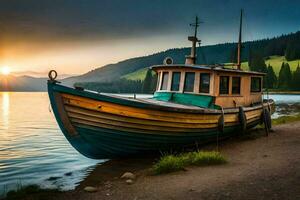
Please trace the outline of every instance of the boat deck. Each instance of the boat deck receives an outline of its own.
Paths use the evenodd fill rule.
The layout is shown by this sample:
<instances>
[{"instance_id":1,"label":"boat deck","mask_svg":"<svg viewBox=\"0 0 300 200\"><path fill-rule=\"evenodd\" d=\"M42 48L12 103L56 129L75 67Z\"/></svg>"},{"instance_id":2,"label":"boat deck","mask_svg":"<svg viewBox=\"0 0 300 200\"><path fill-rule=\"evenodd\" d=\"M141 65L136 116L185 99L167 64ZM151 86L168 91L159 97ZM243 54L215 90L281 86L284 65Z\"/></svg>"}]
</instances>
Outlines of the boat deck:
<instances>
[{"instance_id":1,"label":"boat deck","mask_svg":"<svg viewBox=\"0 0 300 200\"><path fill-rule=\"evenodd\" d=\"M145 103L148 104L157 106L161 106L173 108L177 108L191 110L201 110L206 109L208 108L197 107L199 106L187 105L179 104L174 102L168 101L161 101L150 98L152 97L145 98L141 98L127 97L123 95L110 94L106 93L101 93L101 95L104 95L112 97L124 99L129 100L135 102Z\"/></svg>"},{"instance_id":2,"label":"boat deck","mask_svg":"<svg viewBox=\"0 0 300 200\"><path fill-rule=\"evenodd\" d=\"M146 97L140 98L134 98L133 95L127 96L122 95L105 93L101 93L101 95L104 95L109 96L115 98L119 98L135 102L144 103L150 105L168 108L175 109L185 110L189 112L191 111L200 112L219 113L223 112L220 110L212 109L208 108L191 105L186 105L177 103L170 101L161 101L154 99L153 99L150 94L149 97L145 98ZM254 109L258 109L262 107L262 105L260 104L256 104L256 105L245 107L244 108L245 111ZM224 113L238 112L239 108L237 107L233 107L235 108L224 108ZM266 106L268 102L270 104L275 103L271 100L264 99L263 103L264 103Z\"/></svg>"},{"instance_id":3,"label":"boat deck","mask_svg":"<svg viewBox=\"0 0 300 200\"><path fill-rule=\"evenodd\" d=\"M239 108L238 107L228 108L224 108L224 110L223 111L218 109L212 109L204 107L176 103L171 101L160 101L152 98L152 95L148 95L140 94L136 95L132 94L118 94L104 93L100 93L93 91L89 90L85 90L85 92L93 93L93 94L110 97L116 99L122 99L127 101L145 104L150 105L150 107L153 106L152 108L160 109L165 110L170 110L182 112L197 113L206 113L217 114L217 113L221 114L222 112L227 113L235 113L239 112ZM244 107L244 111L259 109L263 106L259 103L254 105ZM264 100L263 102L266 107L269 104L275 103L271 100Z\"/></svg>"}]
</instances>

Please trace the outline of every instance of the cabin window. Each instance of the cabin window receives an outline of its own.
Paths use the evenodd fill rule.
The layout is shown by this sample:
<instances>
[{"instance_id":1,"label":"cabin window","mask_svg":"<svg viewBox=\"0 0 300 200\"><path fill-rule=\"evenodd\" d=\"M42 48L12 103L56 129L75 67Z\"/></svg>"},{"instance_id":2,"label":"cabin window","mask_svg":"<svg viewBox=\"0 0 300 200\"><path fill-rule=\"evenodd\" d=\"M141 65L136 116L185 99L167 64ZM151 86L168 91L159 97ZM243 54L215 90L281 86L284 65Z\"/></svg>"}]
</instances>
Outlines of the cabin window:
<instances>
[{"instance_id":1,"label":"cabin window","mask_svg":"<svg viewBox=\"0 0 300 200\"><path fill-rule=\"evenodd\" d=\"M251 92L261 92L261 78L259 77L251 77Z\"/></svg>"},{"instance_id":2,"label":"cabin window","mask_svg":"<svg viewBox=\"0 0 300 200\"><path fill-rule=\"evenodd\" d=\"M180 82L181 72L173 72L172 77L171 91L179 91Z\"/></svg>"},{"instance_id":3,"label":"cabin window","mask_svg":"<svg viewBox=\"0 0 300 200\"><path fill-rule=\"evenodd\" d=\"M210 85L210 74L208 73L201 73L200 76L200 93L209 93Z\"/></svg>"},{"instance_id":4,"label":"cabin window","mask_svg":"<svg viewBox=\"0 0 300 200\"><path fill-rule=\"evenodd\" d=\"M232 77L232 94L240 94L241 80L241 78L239 77Z\"/></svg>"},{"instance_id":5,"label":"cabin window","mask_svg":"<svg viewBox=\"0 0 300 200\"><path fill-rule=\"evenodd\" d=\"M192 92L194 91L194 87L195 73L193 72L186 72L185 75L184 90L184 92Z\"/></svg>"},{"instance_id":6,"label":"cabin window","mask_svg":"<svg viewBox=\"0 0 300 200\"><path fill-rule=\"evenodd\" d=\"M169 73L170 72L163 72L162 77L161 90L167 90L168 85Z\"/></svg>"},{"instance_id":7,"label":"cabin window","mask_svg":"<svg viewBox=\"0 0 300 200\"><path fill-rule=\"evenodd\" d=\"M220 76L220 80L219 93L222 94L229 94L229 76Z\"/></svg>"},{"instance_id":8,"label":"cabin window","mask_svg":"<svg viewBox=\"0 0 300 200\"><path fill-rule=\"evenodd\" d=\"M159 72L158 74L157 72L157 77L156 90L159 90L159 85L161 77L161 72Z\"/></svg>"}]
</instances>

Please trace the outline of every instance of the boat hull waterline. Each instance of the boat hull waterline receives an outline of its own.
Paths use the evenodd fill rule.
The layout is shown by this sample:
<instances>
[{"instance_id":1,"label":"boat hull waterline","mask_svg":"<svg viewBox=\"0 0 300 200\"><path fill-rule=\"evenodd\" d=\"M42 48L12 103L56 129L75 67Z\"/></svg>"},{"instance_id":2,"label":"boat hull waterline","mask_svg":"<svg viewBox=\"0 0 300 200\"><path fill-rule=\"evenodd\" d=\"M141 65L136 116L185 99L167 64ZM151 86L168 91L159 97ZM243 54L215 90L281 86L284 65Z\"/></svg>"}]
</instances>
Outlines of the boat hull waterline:
<instances>
[{"instance_id":1,"label":"boat hull waterline","mask_svg":"<svg viewBox=\"0 0 300 200\"><path fill-rule=\"evenodd\" d=\"M124 98L79 90L64 86L52 81L48 81L48 92L53 112L61 130L72 146L84 156L95 159L100 159L124 157L133 155L168 151L182 148L214 140L218 138L226 137L239 134L241 130L240 114L239 109L224 109L224 111L204 108L192 109L168 107L160 105L156 105L134 99ZM261 122L263 109L262 104L250 107L244 108L246 128L249 129L255 126ZM263 104L265 108L269 108L270 113L274 112L274 102L271 100ZM220 131L220 117L223 117L224 121L223 129Z\"/></svg>"}]
</instances>

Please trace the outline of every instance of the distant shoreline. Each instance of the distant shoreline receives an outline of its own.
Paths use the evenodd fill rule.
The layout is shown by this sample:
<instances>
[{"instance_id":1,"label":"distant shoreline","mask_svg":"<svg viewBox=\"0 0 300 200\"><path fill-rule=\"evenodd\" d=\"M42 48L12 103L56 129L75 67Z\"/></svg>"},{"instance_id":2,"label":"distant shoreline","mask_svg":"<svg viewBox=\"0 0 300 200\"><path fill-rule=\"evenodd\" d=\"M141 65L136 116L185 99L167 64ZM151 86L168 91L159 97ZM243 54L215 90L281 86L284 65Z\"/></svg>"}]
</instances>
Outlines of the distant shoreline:
<instances>
[{"instance_id":1,"label":"distant shoreline","mask_svg":"<svg viewBox=\"0 0 300 200\"><path fill-rule=\"evenodd\" d=\"M271 91L267 93L273 95L275 94L278 95L300 95L300 91ZM265 93L264 91L264 95L267 95L266 91Z\"/></svg>"}]
</instances>

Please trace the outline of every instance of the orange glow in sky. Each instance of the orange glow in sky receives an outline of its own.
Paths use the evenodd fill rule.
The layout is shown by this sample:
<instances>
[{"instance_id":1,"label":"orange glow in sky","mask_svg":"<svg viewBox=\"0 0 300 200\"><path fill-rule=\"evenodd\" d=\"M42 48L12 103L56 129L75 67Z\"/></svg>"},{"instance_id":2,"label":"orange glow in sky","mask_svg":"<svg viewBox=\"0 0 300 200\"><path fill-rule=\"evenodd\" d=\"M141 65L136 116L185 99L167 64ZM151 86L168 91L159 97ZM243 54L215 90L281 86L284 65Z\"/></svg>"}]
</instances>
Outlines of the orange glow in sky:
<instances>
[{"instance_id":1,"label":"orange glow in sky","mask_svg":"<svg viewBox=\"0 0 300 200\"><path fill-rule=\"evenodd\" d=\"M11 71L10 67L6 66L2 67L0 69L2 75L9 75Z\"/></svg>"},{"instance_id":2,"label":"orange glow in sky","mask_svg":"<svg viewBox=\"0 0 300 200\"><path fill-rule=\"evenodd\" d=\"M183 35L182 40L178 40L169 36L168 38L160 37L151 37L147 39L143 38L132 39L113 41L74 41L47 42L42 43L36 42L37 43L26 42L12 43L5 45L5 43L1 53L0 66L10 66L9 70L5 69L6 71L15 72L33 71L47 74L48 70L55 69L60 74L80 74L85 73L91 70L105 65L115 63L127 59L140 56L148 55L175 47L187 46L189 44ZM171 43L175 40L179 41L177 44ZM175 33L173 37L176 37Z\"/></svg>"}]
</instances>

